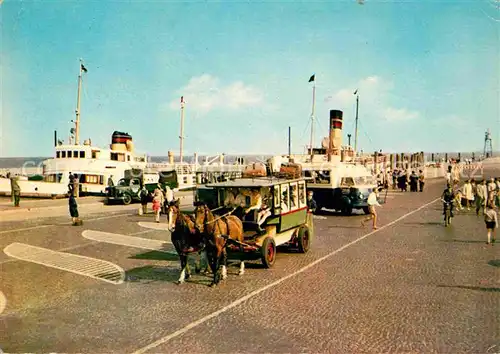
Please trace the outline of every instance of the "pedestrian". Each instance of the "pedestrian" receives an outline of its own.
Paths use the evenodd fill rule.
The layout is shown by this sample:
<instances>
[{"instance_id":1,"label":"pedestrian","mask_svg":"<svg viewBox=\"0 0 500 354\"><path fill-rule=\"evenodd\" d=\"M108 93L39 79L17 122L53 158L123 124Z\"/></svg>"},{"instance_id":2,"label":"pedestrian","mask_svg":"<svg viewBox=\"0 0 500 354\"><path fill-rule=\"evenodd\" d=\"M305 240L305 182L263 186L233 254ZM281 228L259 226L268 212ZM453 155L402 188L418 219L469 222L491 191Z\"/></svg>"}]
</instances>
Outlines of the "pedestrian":
<instances>
[{"instance_id":1,"label":"pedestrian","mask_svg":"<svg viewBox=\"0 0 500 354\"><path fill-rule=\"evenodd\" d=\"M419 188L420 192L423 192L424 187L425 183L425 176L422 170L419 170L419 178L418 180L419 184Z\"/></svg>"},{"instance_id":2,"label":"pedestrian","mask_svg":"<svg viewBox=\"0 0 500 354\"><path fill-rule=\"evenodd\" d=\"M500 208L500 178L496 178L496 198L495 203L498 208Z\"/></svg>"},{"instance_id":3,"label":"pedestrian","mask_svg":"<svg viewBox=\"0 0 500 354\"><path fill-rule=\"evenodd\" d=\"M449 184L451 184L451 172L450 170L446 172L445 177L446 182L447 186Z\"/></svg>"},{"instance_id":4,"label":"pedestrian","mask_svg":"<svg viewBox=\"0 0 500 354\"><path fill-rule=\"evenodd\" d=\"M418 180L419 178L415 172L416 171L412 171L410 177L410 191L413 192L417 192L418 190Z\"/></svg>"},{"instance_id":5,"label":"pedestrian","mask_svg":"<svg viewBox=\"0 0 500 354\"><path fill-rule=\"evenodd\" d=\"M113 175L110 175L108 179L107 184L108 187L112 187L114 186Z\"/></svg>"},{"instance_id":6,"label":"pedestrian","mask_svg":"<svg viewBox=\"0 0 500 354\"><path fill-rule=\"evenodd\" d=\"M393 188L395 191L398 187L398 170L396 169L395 168L392 174Z\"/></svg>"},{"instance_id":7,"label":"pedestrian","mask_svg":"<svg viewBox=\"0 0 500 354\"><path fill-rule=\"evenodd\" d=\"M9 172L7 172L6 178L10 180L9 181L11 189L11 200L14 204L14 195L13 184L11 178L11 173Z\"/></svg>"},{"instance_id":8,"label":"pedestrian","mask_svg":"<svg viewBox=\"0 0 500 354\"><path fill-rule=\"evenodd\" d=\"M493 203L489 202L486 207L485 213L484 214L484 218L487 230L487 244L491 244L492 246L495 241L496 241L495 236L495 228L498 228L498 219L497 212L495 211Z\"/></svg>"},{"instance_id":9,"label":"pedestrian","mask_svg":"<svg viewBox=\"0 0 500 354\"><path fill-rule=\"evenodd\" d=\"M470 182L470 180L467 180L463 187L463 194L466 201L466 204L467 210L470 210L470 206L471 204L474 200L474 198L472 186Z\"/></svg>"},{"instance_id":10,"label":"pedestrian","mask_svg":"<svg viewBox=\"0 0 500 354\"><path fill-rule=\"evenodd\" d=\"M141 206L141 207L139 210L139 215L147 214L147 206L149 197L149 193L144 185L143 186L140 192Z\"/></svg>"},{"instance_id":11,"label":"pedestrian","mask_svg":"<svg viewBox=\"0 0 500 354\"><path fill-rule=\"evenodd\" d=\"M79 215L77 202L73 192L69 191L68 193L69 197L69 209L70 215L72 219L72 225L75 226L80 226L84 223L79 219Z\"/></svg>"},{"instance_id":12,"label":"pedestrian","mask_svg":"<svg viewBox=\"0 0 500 354\"><path fill-rule=\"evenodd\" d=\"M21 190L21 189L18 183L19 178L17 175L13 177L10 177L11 185L11 192L13 197L14 203L14 207L19 207L20 202Z\"/></svg>"},{"instance_id":13,"label":"pedestrian","mask_svg":"<svg viewBox=\"0 0 500 354\"><path fill-rule=\"evenodd\" d=\"M362 227L364 227L366 222L370 220L372 220L372 226L373 230L377 230L377 214L375 208L375 206L380 206L378 199L377 189L373 189L370 193L367 200L370 216L367 218L362 220L361 223Z\"/></svg>"},{"instance_id":14,"label":"pedestrian","mask_svg":"<svg viewBox=\"0 0 500 354\"><path fill-rule=\"evenodd\" d=\"M166 212L167 209L169 205L173 200L174 202L174 194L172 189L167 185L166 187L165 185L164 196L164 211Z\"/></svg>"},{"instance_id":15,"label":"pedestrian","mask_svg":"<svg viewBox=\"0 0 500 354\"><path fill-rule=\"evenodd\" d=\"M73 189L75 198L79 198L79 179L77 174L75 173L73 177Z\"/></svg>"},{"instance_id":16,"label":"pedestrian","mask_svg":"<svg viewBox=\"0 0 500 354\"><path fill-rule=\"evenodd\" d=\"M163 194L160 188L158 187L157 187L154 192L153 197L153 211L155 215L155 220L158 224L160 221L160 215L161 207L163 203Z\"/></svg>"},{"instance_id":17,"label":"pedestrian","mask_svg":"<svg viewBox=\"0 0 500 354\"><path fill-rule=\"evenodd\" d=\"M308 191L307 194L307 206L309 210L313 213L316 213L317 205L317 204L313 197L313 191Z\"/></svg>"},{"instance_id":18,"label":"pedestrian","mask_svg":"<svg viewBox=\"0 0 500 354\"><path fill-rule=\"evenodd\" d=\"M492 177L487 185L487 189L488 193L487 200L495 202L496 190L497 187L493 177Z\"/></svg>"},{"instance_id":19,"label":"pedestrian","mask_svg":"<svg viewBox=\"0 0 500 354\"><path fill-rule=\"evenodd\" d=\"M475 197L476 205L476 213L479 217L479 212L482 208L483 210L483 215L485 211L484 209L486 204L487 192L486 183L484 179L477 185L476 190L476 199Z\"/></svg>"},{"instance_id":20,"label":"pedestrian","mask_svg":"<svg viewBox=\"0 0 500 354\"><path fill-rule=\"evenodd\" d=\"M74 176L71 171L70 173L69 171L69 178L68 189L70 193L73 193L74 185Z\"/></svg>"}]
</instances>

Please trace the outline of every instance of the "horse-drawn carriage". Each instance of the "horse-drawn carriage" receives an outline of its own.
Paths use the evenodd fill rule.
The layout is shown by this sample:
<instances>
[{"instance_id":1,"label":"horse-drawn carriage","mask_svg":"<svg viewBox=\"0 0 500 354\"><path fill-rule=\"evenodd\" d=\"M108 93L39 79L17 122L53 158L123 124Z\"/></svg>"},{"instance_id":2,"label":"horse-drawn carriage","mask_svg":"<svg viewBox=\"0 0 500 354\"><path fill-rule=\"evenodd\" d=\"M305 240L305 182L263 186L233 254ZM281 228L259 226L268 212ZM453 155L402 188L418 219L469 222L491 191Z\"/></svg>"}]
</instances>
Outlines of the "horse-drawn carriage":
<instances>
[{"instance_id":1,"label":"horse-drawn carriage","mask_svg":"<svg viewBox=\"0 0 500 354\"><path fill-rule=\"evenodd\" d=\"M228 237L225 245L229 259L240 259L243 265L244 260L261 260L265 267L270 268L275 262L277 246L289 247L303 254L309 250L314 233L312 213L308 209L306 195L306 182L304 178L289 179L270 177L260 178L245 178L199 186L195 192L195 205L198 205L199 215L197 219L207 224L214 222L209 220L220 220L229 215L236 216L242 220L243 230L243 235L239 238ZM210 213L210 218L203 218L203 213ZM199 209L203 205L205 211Z\"/></svg>"}]
</instances>

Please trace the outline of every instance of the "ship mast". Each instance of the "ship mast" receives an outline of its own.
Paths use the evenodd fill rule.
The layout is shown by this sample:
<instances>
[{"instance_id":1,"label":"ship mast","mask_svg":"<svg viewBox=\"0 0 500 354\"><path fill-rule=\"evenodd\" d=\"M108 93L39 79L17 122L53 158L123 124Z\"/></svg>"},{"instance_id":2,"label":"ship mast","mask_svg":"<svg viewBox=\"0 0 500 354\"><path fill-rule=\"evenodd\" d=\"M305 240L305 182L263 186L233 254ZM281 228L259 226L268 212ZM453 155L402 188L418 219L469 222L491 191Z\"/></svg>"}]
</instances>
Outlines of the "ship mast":
<instances>
[{"instance_id":1,"label":"ship mast","mask_svg":"<svg viewBox=\"0 0 500 354\"><path fill-rule=\"evenodd\" d=\"M184 100L182 95L181 98L181 102L180 100L181 106L181 119L180 134L179 139L180 137L180 163L184 162L183 161L183 142L184 136L183 138L184 122Z\"/></svg>"},{"instance_id":2,"label":"ship mast","mask_svg":"<svg viewBox=\"0 0 500 354\"><path fill-rule=\"evenodd\" d=\"M359 98L358 89L356 89L354 93L355 96L356 94L356 108L355 127L355 140L354 151L357 156L357 150L358 132L358 120L359 102Z\"/></svg>"},{"instance_id":3,"label":"ship mast","mask_svg":"<svg viewBox=\"0 0 500 354\"><path fill-rule=\"evenodd\" d=\"M83 72L87 72L87 70L83 64L82 59L80 59L80 69L78 78L78 82L77 103L76 113L75 128L75 145L79 145L80 123L80 98L81 94L82 76Z\"/></svg>"},{"instance_id":4,"label":"ship mast","mask_svg":"<svg viewBox=\"0 0 500 354\"><path fill-rule=\"evenodd\" d=\"M315 78L315 74L313 74L309 80L309 82L313 81L313 91L312 106L311 121L311 125L310 144L310 150L311 158L312 160L313 153L314 133L314 128L315 108L315 82L316 84Z\"/></svg>"}]
</instances>

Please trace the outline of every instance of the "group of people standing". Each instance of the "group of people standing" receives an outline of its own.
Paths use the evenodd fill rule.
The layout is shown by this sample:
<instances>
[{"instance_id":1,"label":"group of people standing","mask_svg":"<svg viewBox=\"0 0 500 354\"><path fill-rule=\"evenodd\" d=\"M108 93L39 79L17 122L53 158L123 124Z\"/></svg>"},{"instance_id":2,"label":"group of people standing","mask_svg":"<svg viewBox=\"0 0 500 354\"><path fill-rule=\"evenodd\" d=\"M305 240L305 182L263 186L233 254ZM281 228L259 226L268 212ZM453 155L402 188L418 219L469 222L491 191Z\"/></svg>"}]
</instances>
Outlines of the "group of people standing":
<instances>
[{"instance_id":1,"label":"group of people standing","mask_svg":"<svg viewBox=\"0 0 500 354\"><path fill-rule=\"evenodd\" d=\"M456 209L459 210L465 209L462 205L464 203L467 210L475 206L477 216L481 210L483 210L490 203L495 207L500 207L500 178L491 178L487 183L485 179L480 181L476 181L472 179L467 180L461 189L457 189L456 194Z\"/></svg>"},{"instance_id":2,"label":"group of people standing","mask_svg":"<svg viewBox=\"0 0 500 354\"><path fill-rule=\"evenodd\" d=\"M147 206L149 201L152 200L152 208L155 216L155 220L158 224L160 221L160 213L165 211L169 203L173 201L175 197L172 189L168 186L163 187L159 183L152 194L148 191L144 185L143 186L140 192L141 206L139 210L139 215L147 214Z\"/></svg>"},{"instance_id":3,"label":"group of people standing","mask_svg":"<svg viewBox=\"0 0 500 354\"><path fill-rule=\"evenodd\" d=\"M479 217L481 210L484 216L484 219L487 230L487 244L492 245L495 241L495 229L499 226L497 213L497 209L500 208L500 178L491 178L487 183L485 179L477 182L472 179L467 180L461 189L454 191L451 183L447 183L447 187L442 196L443 201L449 204L452 211L454 203L457 211L466 209L468 210L475 205L475 212Z\"/></svg>"},{"instance_id":4,"label":"group of people standing","mask_svg":"<svg viewBox=\"0 0 500 354\"><path fill-rule=\"evenodd\" d=\"M399 169L395 169L392 173L392 179L393 189L399 189L403 192L408 191L408 185L411 192L416 192L418 191L423 192L425 184L425 175L423 170L419 170L418 174L413 170L410 174L410 170Z\"/></svg>"}]
</instances>

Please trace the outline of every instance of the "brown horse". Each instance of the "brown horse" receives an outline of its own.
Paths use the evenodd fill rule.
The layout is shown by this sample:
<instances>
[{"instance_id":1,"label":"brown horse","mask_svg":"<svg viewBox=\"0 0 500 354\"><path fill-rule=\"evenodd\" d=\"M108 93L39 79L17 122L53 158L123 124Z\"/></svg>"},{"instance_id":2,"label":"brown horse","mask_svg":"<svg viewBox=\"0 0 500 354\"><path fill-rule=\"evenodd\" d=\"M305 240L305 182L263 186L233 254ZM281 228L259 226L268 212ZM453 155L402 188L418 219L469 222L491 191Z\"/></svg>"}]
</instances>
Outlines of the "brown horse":
<instances>
[{"instance_id":1,"label":"brown horse","mask_svg":"<svg viewBox=\"0 0 500 354\"><path fill-rule=\"evenodd\" d=\"M237 217L233 215L225 215L221 217L215 216L207 206L206 204L201 203L196 206L194 213L195 226L200 233L205 235L206 241L207 256L214 276L211 286L217 285L220 280L219 269L222 262L222 279L227 278L227 260L226 243L228 238L241 242L244 242L243 226L242 221ZM239 275L244 274L244 262L241 260Z\"/></svg>"},{"instance_id":2,"label":"brown horse","mask_svg":"<svg viewBox=\"0 0 500 354\"><path fill-rule=\"evenodd\" d=\"M188 255L195 253L199 254L200 258L195 270L198 274L199 270L200 272L202 260L206 258L205 245L203 235L198 232L191 216L181 213L179 206L179 198L169 204L166 210L168 228L171 233L171 240L180 258L181 266L181 273L177 284L181 284L191 276L188 261ZM205 272L207 269L207 265L205 261Z\"/></svg>"}]
</instances>

